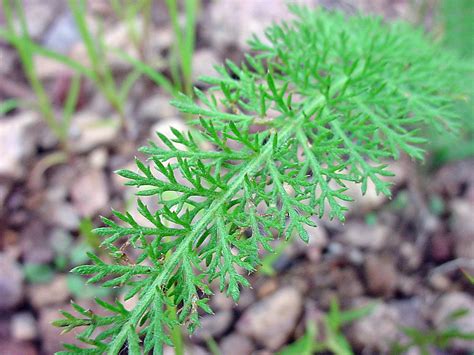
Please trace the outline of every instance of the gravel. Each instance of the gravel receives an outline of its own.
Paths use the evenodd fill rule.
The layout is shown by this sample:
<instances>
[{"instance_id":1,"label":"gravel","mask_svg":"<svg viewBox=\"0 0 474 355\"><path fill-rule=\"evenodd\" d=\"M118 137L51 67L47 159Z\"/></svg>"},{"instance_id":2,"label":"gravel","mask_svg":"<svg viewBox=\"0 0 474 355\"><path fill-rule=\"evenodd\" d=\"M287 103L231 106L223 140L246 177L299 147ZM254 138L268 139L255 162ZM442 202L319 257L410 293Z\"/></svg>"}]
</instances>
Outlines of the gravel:
<instances>
[{"instance_id":1,"label":"gravel","mask_svg":"<svg viewBox=\"0 0 474 355\"><path fill-rule=\"evenodd\" d=\"M302 311L303 307L302 295L296 290L292 288L287 287L281 289L257 302L247 309L237 323L237 328L240 333L250 337L270 350L276 350L284 344L293 332L297 322L298 318Z\"/></svg>"},{"instance_id":2,"label":"gravel","mask_svg":"<svg viewBox=\"0 0 474 355\"><path fill-rule=\"evenodd\" d=\"M10 257L0 253L0 310L3 311L11 310L19 305L23 299L23 274L17 262Z\"/></svg>"}]
</instances>

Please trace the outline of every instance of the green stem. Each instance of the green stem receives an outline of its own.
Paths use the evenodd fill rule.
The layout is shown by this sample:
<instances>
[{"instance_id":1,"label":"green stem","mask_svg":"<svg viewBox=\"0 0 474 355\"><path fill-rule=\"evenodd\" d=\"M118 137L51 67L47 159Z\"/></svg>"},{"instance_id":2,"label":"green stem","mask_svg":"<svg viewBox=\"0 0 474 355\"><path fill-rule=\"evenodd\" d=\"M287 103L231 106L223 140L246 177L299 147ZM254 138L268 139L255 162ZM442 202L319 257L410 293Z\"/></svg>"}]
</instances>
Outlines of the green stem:
<instances>
[{"instance_id":1,"label":"green stem","mask_svg":"<svg viewBox=\"0 0 474 355\"><path fill-rule=\"evenodd\" d=\"M157 275L155 279L144 291L142 297L135 308L131 313L128 321L122 328L120 332L114 339L108 352L109 355L117 355L126 340L130 327L136 327L155 298L156 290L161 288L166 283L185 256L189 253L189 249L194 242L205 232L209 225L215 220L216 216L225 204L231 200L241 188L246 178L253 176L266 161L271 158L273 151L273 137L270 137L257 156L246 165L235 178L228 183L229 188L223 193L221 197L214 200L198 222L194 226L191 232L186 236L183 239L163 265L159 275ZM303 123L307 116L307 113L314 112L322 105L324 105L326 101L324 96L321 95L307 104L304 110L292 120L290 124L282 129L278 136L279 145L284 144L290 139L296 129Z\"/></svg>"},{"instance_id":2,"label":"green stem","mask_svg":"<svg viewBox=\"0 0 474 355\"><path fill-rule=\"evenodd\" d=\"M183 45L180 55L182 68L183 73L184 83L183 82L185 92L188 96L192 96L192 62L195 43L196 38L196 19L200 4L200 0L186 0L185 2L186 24L184 36Z\"/></svg>"},{"instance_id":3,"label":"green stem","mask_svg":"<svg viewBox=\"0 0 474 355\"><path fill-rule=\"evenodd\" d=\"M127 124L124 109L124 104L117 92L117 87L111 69L106 60L106 49L102 39L102 35L98 34L98 42L94 42L92 34L86 21L85 12L86 1L82 0L68 0L69 5L83 42L85 46L92 68L93 76L93 80L99 89L109 102L113 108L118 113L123 130L127 130Z\"/></svg>"},{"instance_id":4,"label":"green stem","mask_svg":"<svg viewBox=\"0 0 474 355\"><path fill-rule=\"evenodd\" d=\"M15 1L17 15L20 17L21 35L17 35L13 20L13 12L10 4L8 0L3 0L3 7L6 20L7 29L11 36L9 36L11 43L16 49L26 76L38 100L38 108L47 124L59 140L64 149L67 147L67 138L59 122L56 118L53 107L44 87L39 78L34 64L33 57L34 50L30 47L31 39L28 30L21 3L20 1Z\"/></svg>"},{"instance_id":5,"label":"green stem","mask_svg":"<svg viewBox=\"0 0 474 355\"><path fill-rule=\"evenodd\" d=\"M177 0L166 0L166 2L175 38L175 44L172 49L171 54L170 66L174 84L188 95L192 95L192 59L194 50L196 33L196 23L197 15L200 5L200 0L185 0L184 6L186 22L184 30L180 27L179 22L178 4Z\"/></svg>"},{"instance_id":6,"label":"green stem","mask_svg":"<svg viewBox=\"0 0 474 355\"><path fill-rule=\"evenodd\" d=\"M178 9L177 0L166 0L166 3L174 34L175 43L172 45L170 55L169 62L171 74L175 89L178 91L182 90L181 84L179 64L180 62L179 60L181 44L180 43L182 39L181 30L178 20Z\"/></svg>"},{"instance_id":7,"label":"green stem","mask_svg":"<svg viewBox=\"0 0 474 355\"><path fill-rule=\"evenodd\" d=\"M171 340L173 344L175 355L184 355L184 343L182 331L181 327L178 323L170 329L170 334ZM174 306L167 306L169 313L169 315L172 321L177 321L178 319L177 312L177 308Z\"/></svg>"}]
</instances>

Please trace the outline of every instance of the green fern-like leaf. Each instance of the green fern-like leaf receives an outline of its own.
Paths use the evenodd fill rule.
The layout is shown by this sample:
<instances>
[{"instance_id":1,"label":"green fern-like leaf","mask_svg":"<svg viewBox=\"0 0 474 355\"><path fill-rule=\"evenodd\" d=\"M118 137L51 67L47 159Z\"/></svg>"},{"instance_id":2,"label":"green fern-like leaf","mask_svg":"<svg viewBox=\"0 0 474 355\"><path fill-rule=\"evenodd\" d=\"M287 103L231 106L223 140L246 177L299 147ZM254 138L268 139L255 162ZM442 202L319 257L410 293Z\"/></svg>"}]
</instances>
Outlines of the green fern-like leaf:
<instances>
[{"instance_id":1,"label":"green fern-like leaf","mask_svg":"<svg viewBox=\"0 0 474 355\"><path fill-rule=\"evenodd\" d=\"M86 328L80 337L88 351L69 344L65 353L86 354L117 354L126 346L130 354L148 353L161 354L163 344L170 342L167 333L177 322L186 323L192 331L199 323L198 311L212 312L207 304L210 282L217 279L221 289L237 301L241 287L249 285L243 273L253 272L259 263L259 248L271 250L269 242L275 234L289 239L294 234L308 241L306 226L314 226L314 216L344 219L347 182L359 182L364 193L370 180L380 193L390 195L390 186L385 177L391 174L385 162L403 152L416 159L423 158L421 131L425 126L435 126L442 130L451 129L455 123L451 108L458 78L456 59L446 54L428 40L422 32L402 23L386 24L379 18L355 17L348 18L341 14L291 6L296 17L293 22L269 27L265 40L254 38L251 43L253 53L240 67L231 62L218 69L219 77L202 79L211 86L207 94L196 89L197 102L183 95L172 102L185 114L194 115L194 130L187 132L173 131L172 137L158 134L160 144L151 143L141 150L150 157L146 163L137 160L137 172L119 171L137 191L137 196L157 196L157 205L152 207L138 200L138 212L150 223L143 227L128 213L114 212L118 222L103 218L106 226L97 230L115 262L109 263L91 254L93 265L76 267L75 272L92 275L88 282L102 282L105 287L127 286L127 298L138 296L138 303L129 311L118 302L112 305L97 301L110 315L103 316L78 308L78 317L68 314L58 324L67 330L82 326ZM136 250L133 260L123 252L129 244ZM167 315L173 309L177 309L177 318Z\"/></svg>"}]
</instances>

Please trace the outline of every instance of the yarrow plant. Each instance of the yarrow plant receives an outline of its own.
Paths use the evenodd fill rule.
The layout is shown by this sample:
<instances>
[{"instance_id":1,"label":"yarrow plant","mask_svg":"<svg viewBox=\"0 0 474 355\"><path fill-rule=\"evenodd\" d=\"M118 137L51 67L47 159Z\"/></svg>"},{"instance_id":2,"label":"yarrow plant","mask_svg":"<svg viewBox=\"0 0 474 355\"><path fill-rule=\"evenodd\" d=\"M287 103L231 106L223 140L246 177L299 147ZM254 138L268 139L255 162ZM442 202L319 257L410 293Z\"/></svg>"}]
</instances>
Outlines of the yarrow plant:
<instances>
[{"instance_id":1,"label":"yarrow plant","mask_svg":"<svg viewBox=\"0 0 474 355\"><path fill-rule=\"evenodd\" d=\"M358 182L364 193L370 180L379 192L390 196L390 185L384 177L392 175L384 161L399 157L401 151L418 160L423 157L421 130L428 125L444 130L453 128L455 124L452 108L458 78L457 61L427 39L423 32L402 23L385 24L381 19L361 16L347 17L341 14L292 6L295 20L268 28L265 39L254 38L250 41L252 52L240 66L231 62L217 69L220 76L202 78L210 87L207 94L195 89L198 102L183 94L172 102L181 112L194 117L194 129L186 133L173 129L171 138L158 133L160 144L151 143L140 150L149 156L147 162L136 161L138 172L122 170L117 173L128 180L128 185L137 186L137 196L157 196L157 206L148 206L138 198L138 212L149 222L148 226L140 225L130 213L113 212L118 221L103 218L106 226L96 231L105 238L102 244L111 254L106 261L90 253L92 264L76 267L73 272L91 276L87 282L127 289L125 300L137 296L138 302L129 310L119 301L112 304L96 300L107 314L103 315L73 304L76 314L63 312L65 318L55 323L67 331L77 327L85 327L77 338L85 343L84 348L68 344L63 354L117 354L125 347L129 354L153 353L162 354L164 343L170 343L169 331L178 324L186 324L192 332L199 324L199 313L212 311L208 305L209 283L217 279L221 289L237 302L241 286L249 286L241 270L252 273L259 264L261 247L271 252L270 242L275 236L286 238L297 235L305 241L309 238L305 226L315 226L314 218L326 215L344 221L347 182ZM134 249L133 254L125 251L130 247Z\"/></svg>"}]
</instances>

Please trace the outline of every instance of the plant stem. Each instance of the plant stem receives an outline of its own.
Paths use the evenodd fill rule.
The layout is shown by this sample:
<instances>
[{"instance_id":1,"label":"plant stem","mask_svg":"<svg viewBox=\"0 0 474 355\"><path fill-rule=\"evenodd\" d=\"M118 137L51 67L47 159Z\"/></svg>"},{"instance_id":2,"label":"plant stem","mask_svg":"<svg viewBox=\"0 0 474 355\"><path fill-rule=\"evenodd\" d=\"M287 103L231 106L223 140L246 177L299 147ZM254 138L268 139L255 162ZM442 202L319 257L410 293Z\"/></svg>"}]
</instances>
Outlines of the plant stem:
<instances>
[{"instance_id":1,"label":"plant stem","mask_svg":"<svg viewBox=\"0 0 474 355\"><path fill-rule=\"evenodd\" d=\"M184 355L184 343L182 331L180 324L175 324L170 331L170 335L173 346L174 347L175 355ZM178 320L177 312L177 308L174 306L167 306L167 307L171 320L176 321Z\"/></svg>"},{"instance_id":2,"label":"plant stem","mask_svg":"<svg viewBox=\"0 0 474 355\"><path fill-rule=\"evenodd\" d=\"M180 55L183 74L184 82L183 84L185 93L188 95L192 95L192 61L195 44L196 36L196 21L197 15L199 8L199 0L185 0L185 6L186 24L184 36L184 43Z\"/></svg>"},{"instance_id":3,"label":"plant stem","mask_svg":"<svg viewBox=\"0 0 474 355\"><path fill-rule=\"evenodd\" d=\"M221 212L222 208L239 190L246 178L253 176L266 161L271 158L274 149L273 142L273 137L269 137L268 141L262 148L259 153L254 159L249 161L245 168L233 179L228 184L229 188L222 194L220 198L216 198L199 220L194 226L190 233L186 236L183 239L163 265L163 267L150 285L143 291L144 297L141 298L126 324L112 342L109 354L117 354L126 340L130 326L135 327L143 317L156 295L154 291L164 285L187 254L192 243L196 241L205 231L207 227L216 217ZM326 102L324 96L320 95L309 103L306 108L289 124L281 130L278 137L278 141L282 144L290 139L295 129L301 125L306 118L308 112L313 113Z\"/></svg>"},{"instance_id":4,"label":"plant stem","mask_svg":"<svg viewBox=\"0 0 474 355\"><path fill-rule=\"evenodd\" d=\"M86 2L83 0L68 0L69 5L87 52L92 68L93 76L93 80L99 89L119 116L120 122L122 127L126 132L128 127L125 114L124 105L117 92L117 88L112 71L106 60L106 47L104 43L102 34L99 34L97 43L94 42L92 34L86 21L85 11Z\"/></svg>"},{"instance_id":5,"label":"plant stem","mask_svg":"<svg viewBox=\"0 0 474 355\"><path fill-rule=\"evenodd\" d=\"M181 84L179 60L180 50L180 42L182 38L181 31L178 20L178 11L177 0L166 0L166 3L174 34L175 42L171 47L170 56L169 62L171 75L176 91L180 91L182 89Z\"/></svg>"},{"instance_id":6,"label":"plant stem","mask_svg":"<svg viewBox=\"0 0 474 355\"><path fill-rule=\"evenodd\" d=\"M38 108L47 124L59 140L62 147L67 150L67 132L64 131L56 117L54 111L53 106L47 94L45 89L38 76L33 58L34 51L30 44L32 43L28 30L27 25L22 6L21 1L15 1L16 12L20 20L21 34L17 34L15 28L13 21L13 11L11 6L9 0L3 0L3 6L6 22L7 31L9 32L8 36L12 44L17 50L25 74L38 100Z\"/></svg>"},{"instance_id":7,"label":"plant stem","mask_svg":"<svg viewBox=\"0 0 474 355\"><path fill-rule=\"evenodd\" d=\"M197 15L200 5L200 0L185 0L184 4L185 16L185 27L183 31L179 23L179 17L178 4L177 0L166 0L166 2L175 38L175 44L172 49L170 64L171 72L175 85L179 87L182 91L188 95L192 95L192 59L194 50L196 33L196 23Z\"/></svg>"}]
</instances>

